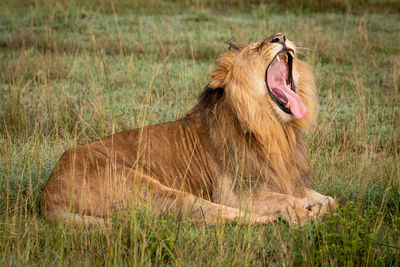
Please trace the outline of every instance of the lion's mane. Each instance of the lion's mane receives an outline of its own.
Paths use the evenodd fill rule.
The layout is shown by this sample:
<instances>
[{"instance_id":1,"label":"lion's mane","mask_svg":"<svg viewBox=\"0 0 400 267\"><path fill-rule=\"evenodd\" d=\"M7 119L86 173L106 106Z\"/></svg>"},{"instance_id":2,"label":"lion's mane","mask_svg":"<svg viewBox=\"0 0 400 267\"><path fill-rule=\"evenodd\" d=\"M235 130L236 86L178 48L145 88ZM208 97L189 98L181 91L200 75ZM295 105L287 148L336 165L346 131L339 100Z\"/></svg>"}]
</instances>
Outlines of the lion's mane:
<instances>
[{"instance_id":1,"label":"lion's mane","mask_svg":"<svg viewBox=\"0 0 400 267\"><path fill-rule=\"evenodd\" d=\"M265 81L255 78L257 71L265 72L265 65L257 63L265 60L262 56L269 51L258 52L260 51L243 46L235 50L228 50L219 58L215 69L211 74L211 81L199 98L199 103L188 113L186 117L196 117L200 120L205 120L207 126L212 134L212 140L219 148L223 162L226 168L231 167L237 180L239 175L244 180L251 178L268 184L271 191L286 193L296 195L303 194L298 190L304 186L312 186L311 173L302 131L306 131L315 123L318 107L315 84L311 66L297 59L294 62L296 72L294 73L297 92L308 110L307 116L303 119L284 122L275 114L272 107L274 103L267 100L268 96L265 86ZM236 166L242 166L239 170Z\"/></svg>"}]
</instances>

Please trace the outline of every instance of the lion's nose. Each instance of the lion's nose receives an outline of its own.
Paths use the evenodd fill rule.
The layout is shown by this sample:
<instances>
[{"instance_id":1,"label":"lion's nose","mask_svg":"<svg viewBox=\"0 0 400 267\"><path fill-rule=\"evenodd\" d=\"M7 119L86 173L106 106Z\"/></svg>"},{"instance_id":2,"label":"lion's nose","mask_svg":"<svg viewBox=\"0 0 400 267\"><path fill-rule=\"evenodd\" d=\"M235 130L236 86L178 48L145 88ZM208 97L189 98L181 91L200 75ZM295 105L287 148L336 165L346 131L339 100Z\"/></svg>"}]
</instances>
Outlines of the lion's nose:
<instances>
[{"instance_id":1,"label":"lion's nose","mask_svg":"<svg viewBox=\"0 0 400 267\"><path fill-rule=\"evenodd\" d=\"M277 35L273 36L272 40L269 42L274 43L278 43L285 44L286 38L284 34L275 34Z\"/></svg>"}]
</instances>

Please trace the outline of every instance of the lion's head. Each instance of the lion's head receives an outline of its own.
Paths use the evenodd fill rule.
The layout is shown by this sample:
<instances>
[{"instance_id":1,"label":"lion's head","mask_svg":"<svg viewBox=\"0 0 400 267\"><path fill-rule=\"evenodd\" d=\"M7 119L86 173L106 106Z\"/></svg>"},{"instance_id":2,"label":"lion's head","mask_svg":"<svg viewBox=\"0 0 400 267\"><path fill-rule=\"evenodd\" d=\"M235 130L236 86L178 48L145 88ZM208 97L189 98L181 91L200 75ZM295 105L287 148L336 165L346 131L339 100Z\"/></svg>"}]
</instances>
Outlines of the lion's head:
<instances>
[{"instance_id":1,"label":"lion's head","mask_svg":"<svg viewBox=\"0 0 400 267\"><path fill-rule=\"evenodd\" d=\"M230 50L224 53L217 62L217 66L211 75L210 88L224 88L230 103L234 103L234 109L240 121L246 124L245 127L252 131L261 131L262 124L281 123L294 125L305 130L314 122L317 111L317 105L315 85L311 67L296 57L296 47L292 41L288 40L284 34L278 33L263 40L246 45L232 44Z\"/></svg>"},{"instance_id":2,"label":"lion's head","mask_svg":"<svg viewBox=\"0 0 400 267\"><path fill-rule=\"evenodd\" d=\"M253 178L259 175L267 179L277 192L296 192L299 185L310 184L311 171L309 166L305 143L300 132L308 129L315 121L318 105L315 84L311 67L297 58L296 46L282 34L274 34L266 39L246 45L239 45L235 44L218 59L215 70L211 74L211 81L200 97L199 103L189 114L203 114L195 111L210 110L212 115L200 115L200 120L209 120L208 127L215 144L219 145L221 151L228 149L226 154L229 160L233 162L232 166L245 166Z\"/></svg>"}]
</instances>

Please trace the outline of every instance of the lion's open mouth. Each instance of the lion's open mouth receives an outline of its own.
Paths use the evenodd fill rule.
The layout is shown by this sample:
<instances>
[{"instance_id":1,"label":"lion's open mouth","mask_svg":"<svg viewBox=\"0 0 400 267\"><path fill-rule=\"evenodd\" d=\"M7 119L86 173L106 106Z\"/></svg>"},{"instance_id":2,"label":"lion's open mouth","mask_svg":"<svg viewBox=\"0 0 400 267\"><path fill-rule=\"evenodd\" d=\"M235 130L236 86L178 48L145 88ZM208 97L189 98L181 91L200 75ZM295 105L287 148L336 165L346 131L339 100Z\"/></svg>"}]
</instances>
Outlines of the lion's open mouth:
<instances>
[{"instance_id":1,"label":"lion's open mouth","mask_svg":"<svg viewBox=\"0 0 400 267\"><path fill-rule=\"evenodd\" d=\"M266 71L266 82L268 90L272 98L275 102L285 113L292 114L298 119L304 118L307 114L307 110L300 97L296 92L292 74L293 63L293 59L294 55L293 51L288 49L284 49L278 53L268 67Z\"/></svg>"}]
</instances>

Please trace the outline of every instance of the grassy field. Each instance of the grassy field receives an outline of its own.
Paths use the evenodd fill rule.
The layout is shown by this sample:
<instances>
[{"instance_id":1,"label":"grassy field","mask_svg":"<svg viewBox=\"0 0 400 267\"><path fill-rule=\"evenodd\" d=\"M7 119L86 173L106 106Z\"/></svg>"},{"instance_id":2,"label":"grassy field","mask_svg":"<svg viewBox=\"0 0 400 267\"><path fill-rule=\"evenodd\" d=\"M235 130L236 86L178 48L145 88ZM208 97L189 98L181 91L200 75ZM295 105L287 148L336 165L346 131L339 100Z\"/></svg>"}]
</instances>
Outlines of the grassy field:
<instances>
[{"instance_id":1,"label":"grassy field","mask_svg":"<svg viewBox=\"0 0 400 267\"><path fill-rule=\"evenodd\" d=\"M281 6L277 1L209 1L78 1L6 1L0 5L0 265L182 265L308 265L376 265L400 265L400 94L399 89L400 67L400 7L397 1L328 1L292 0ZM298 45L300 57L314 66L321 106L317 125L307 138L309 151L318 191L336 198L340 207L317 224L310 223L300 228L282 222L254 227L232 224L211 227L191 225L190 221L154 214L145 207L115 216L113 226L104 232L94 229L81 229L48 222L39 216L39 201L43 185L62 152L73 145L80 144L123 130L180 118L196 101L197 96L206 84L217 56L227 48L227 42L232 40L247 42L261 39L276 32L283 32Z\"/></svg>"}]
</instances>

